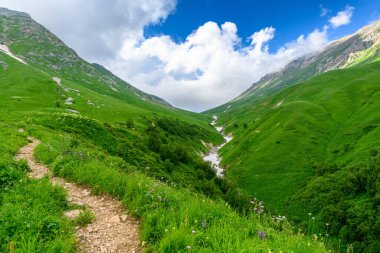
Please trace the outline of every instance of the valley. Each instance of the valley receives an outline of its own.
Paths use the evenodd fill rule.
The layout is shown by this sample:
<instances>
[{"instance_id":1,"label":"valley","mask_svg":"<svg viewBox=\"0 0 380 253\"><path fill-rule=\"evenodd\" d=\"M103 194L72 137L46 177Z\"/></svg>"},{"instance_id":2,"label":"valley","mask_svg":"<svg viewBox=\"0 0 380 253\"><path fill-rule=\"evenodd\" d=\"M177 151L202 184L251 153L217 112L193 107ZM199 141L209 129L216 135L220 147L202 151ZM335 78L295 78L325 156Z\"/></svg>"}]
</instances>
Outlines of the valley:
<instances>
[{"instance_id":1,"label":"valley","mask_svg":"<svg viewBox=\"0 0 380 253\"><path fill-rule=\"evenodd\" d=\"M176 108L162 98L143 92L115 75L101 65L87 62L55 35L24 13L0 8L0 186L0 252L267 252L377 252L380 247L380 137L380 58L379 51L380 21L365 26L352 35L332 42L321 51L293 60L279 72L268 74L235 99L215 108L199 113Z\"/></svg>"}]
</instances>

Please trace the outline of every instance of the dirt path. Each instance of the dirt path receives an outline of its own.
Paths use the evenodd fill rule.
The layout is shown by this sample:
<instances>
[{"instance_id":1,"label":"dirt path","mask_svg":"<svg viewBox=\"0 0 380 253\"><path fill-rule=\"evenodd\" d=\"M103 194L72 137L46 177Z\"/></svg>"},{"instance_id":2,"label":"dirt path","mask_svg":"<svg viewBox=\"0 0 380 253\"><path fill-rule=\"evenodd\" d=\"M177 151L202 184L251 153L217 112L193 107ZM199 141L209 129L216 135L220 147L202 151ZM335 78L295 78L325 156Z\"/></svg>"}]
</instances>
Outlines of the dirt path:
<instances>
[{"instance_id":1,"label":"dirt path","mask_svg":"<svg viewBox=\"0 0 380 253\"><path fill-rule=\"evenodd\" d=\"M69 203L87 206L95 216L95 220L90 224L85 227L78 228L77 231L78 244L79 250L89 253L122 253L127 252L129 253L140 252L138 230L138 221L127 215L118 201L107 195L98 196L90 195L90 190L84 187L66 181L61 178L53 177L49 177L52 183L63 187L67 190ZM43 165L36 162L33 156L34 149L41 141L29 137L30 143L20 149L16 159L26 159L31 170L29 176L33 178L41 178L48 174L50 175L49 170ZM79 213L74 211L70 213Z\"/></svg>"}]
</instances>

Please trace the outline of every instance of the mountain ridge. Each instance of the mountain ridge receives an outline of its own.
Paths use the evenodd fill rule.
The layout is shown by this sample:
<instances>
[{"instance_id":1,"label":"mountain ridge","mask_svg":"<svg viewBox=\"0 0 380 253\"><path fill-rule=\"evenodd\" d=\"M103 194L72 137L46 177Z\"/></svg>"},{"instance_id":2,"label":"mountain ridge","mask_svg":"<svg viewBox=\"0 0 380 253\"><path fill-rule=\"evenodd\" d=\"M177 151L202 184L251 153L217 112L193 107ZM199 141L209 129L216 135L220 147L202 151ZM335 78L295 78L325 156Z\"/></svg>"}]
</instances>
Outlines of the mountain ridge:
<instances>
[{"instance_id":1,"label":"mountain ridge","mask_svg":"<svg viewBox=\"0 0 380 253\"><path fill-rule=\"evenodd\" d=\"M322 50L311 55L304 56L294 60L284 67L281 71L269 74L265 76L241 94L238 98L244 98L244 96L250 96L252 91L271 85L276 86L283 87L281 78L284 78L289 72L293 72L297 69L306 69L307 71L303 77L298 77L298 79L292 79L293 85L299 82L307 80L309 78L331 70L347 67L355 63L355 60L365 53L364 51L368 49L372 49L380 44L380 21L376 21L376 22L361 28L354 33L337 40L333 41ZM315 72L311 70L310 65L317 64ZM336 51L343 51L336 55ZM334 55L338 57L333 58Z\"/></svg>"},{"instance_id":2,"label":"mountain ridge","mask_svg":"<svg viewBox=\"0 0 380 253\"><path fill-rule=\"evenodd\" d=\"M234 99L224 104L212 109L205 111L205 113L221 112L237 105L247 103L251 100L255 100L260 99L270 94L273 94L285 88L307 80L312 77L332 70L349 67L378 59L380 55L380 20L361 28L354 33L337 40L333 41L323 49L316 53L298 58L285 65L282 70L265 75L258 81L254 83L247 89Z\"/></svg>"},{"instance_id":3,"label":"mountain ridge","mask_svg":"<svg viewBox=\"0 0 380 253\"><path fill-rule=\"evenodd\" d=\"M0 14L3 18L0 24L0 42L8 46L12 51L16 55L32 65L49 72L50 76L58 76L73 81L80 82L90 88L92 83L97 83L102 86L105 90L110 89L109 93L116 92L129 92L139 97L162 105L171 107L170 103L154 95L148 94L140 90L121 79L99 64L91 64L81 58L74 50L70 48L60 39L44 27L38 23L27 13L15 11L4 8L0 8ZM77 75L78 71L86 74Z\"/></svg>"}]
</instances>

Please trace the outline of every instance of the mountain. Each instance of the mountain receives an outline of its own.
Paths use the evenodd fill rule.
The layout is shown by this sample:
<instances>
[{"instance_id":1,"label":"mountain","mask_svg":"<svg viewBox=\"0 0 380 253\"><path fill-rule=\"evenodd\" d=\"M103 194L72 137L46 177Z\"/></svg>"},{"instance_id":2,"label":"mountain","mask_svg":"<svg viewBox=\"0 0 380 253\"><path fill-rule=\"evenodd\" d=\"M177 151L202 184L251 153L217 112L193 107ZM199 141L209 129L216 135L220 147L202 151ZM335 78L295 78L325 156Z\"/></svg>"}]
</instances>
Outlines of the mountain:
<instances>
[{"instance_id":1,"label":"mountain","mask_svg":"<svg viewBox=\"0 0 380 253\"><path fill-rule=\"evenodd\" d=\"M33 20L28 14L10 10L4 8L0 8L0 14L2 18L0 26L0 43L7 45L13 53L19 56L29 64L41 69L52 76L59 76L68 80L76 82L81 82L81 84L93 90L98 91L107 92L111 94L117 92L144 98L150 101L169 106L171 105L162 99L152 95L147 94L141 91L117 77L103 67L98 64L89 64L77 55L75 51L68 47L57 37L45 28Z\"/></svg>"},{"instance_id":2,"label":"mountain","mask_svg":"<svg viewBox=\"0 0 380 253\"><path fill-rule=\"evenodd\" d=\"M238 98L206 113L218 115L218 123L225 126L226 133L232 133L234 139L222 148L221 153L223 159L222 163L226 168L226 177L251 195L263 201L270 210L277 214L284 214L292 220L308 230L313 222L313 229L318 228L328 234L348 245L352 244L360 252L376 252L380 242L379 218L380 174L379 140L380 132L380 92L379 21L360 30L355 34L334 42L323 51L313 56L299 59L291 63L280 72L267 76Z\"/></svg>"},{"instance_id":3,"label":"mountain","mask_svg":"<svg viewBox=\"0 0 380 253\"><path fill-rule=\"evenodd\" d=\"M139 235L142 242L134 242L147 252L239 252L259 252L269 248L277 251L294 252L326 252L323 243L293 233L293 229L283 217L277 223L269 214L253 212L253 207L262 205L253 201L227 180L217 177L214 170L201 157L212 144L219 145L224 141L221 135L209 124L212 116L193 113L168 106L163 100L140 91L117 77L98 64L91 64L82 59L58 38L32 19L28 14L12 11L2 8L0 12L0 215L0 252L77 252L77 243L80 239L76 233L77 227L84 227L93 220L89 207L80 203L70 202L64 188L51 184L47 178L35 179L28 177L28 164L24 161L15 161L14 156L33 139L32 145L42 141L35 149L27 151L39 162L48 166L53 175L84 186L91 194L109 194L121 203L124 212L139 219ZM79 211L80 216L72 221L63 214L71 211ZM125 222L117 216L110 218L109 229L113 229L113 222ZM93 242L95 248L103 248L108 245L97 245ZM122 236L129 231L117 231Z\"/></svg>"},{"instance_id":4,"label":"mountain","mask_svg":"<svg viewBox=\"0 0 380 253\"><path fill-rule=\"evenodd\" d=\"M380 20L362 28L355 33L330 43L327 47L320 52L295 59L278 72L267 74L236 98L228 103L209 111L222 111L232 107L246 102L249 103L253 100L261 98L274 93L282 89L307 80L315 76L332 70L345 68L377 61L380 59Z\"/></svg>"},{"instance_id":5,"label":"mountain","mask_svg":"<svg viewBox=\"0 0 380 253\"><path fill-rule=\"evenodd\" d=\"M192 168L197 165L199 169L209 171L205 166L201 165L202 161L197 153L206 151L202 141L210 142L221 141L221 137L207 122L208 117L171 107L163 99L144 93L118 78L99 64L91 64L80 58L77 54L54 35L30 18L28 14L2 9L0 13L1 21L1 46L0 61L3 66L0 70L2 91L0 104L2 108L1 116L10 120L19 119L22 114L34 118L33 122L52 128L69 129L80 134L85 134L81 131L86 126L73 126L71 120L78 116L94 120L88 127L95 123L94 128L104 133L103 140L98 140L94 132L92 137L107 150L113 154L123 155L134 166L145 164L150 170L150 175L170 178L175 177L181 178L182 183L190 186L190 180L182 180L182 173L188 172L188 178L194 177L199 178L213 176ZM140 144L150 142L150 138L154 138L158 145L165 144L165 148L178 150L170 150L174 154L179 151L187 158L181 173L171 175L167 168L176 158L168 153L157 156L161 149L147 150ZM178 137L169 131L191 129ZM67 126L57 123L64 118L68 119ZM152 129L150 134L148 130L152 124L156 125L158 129ZM129 129L115 130L119 127L127 125ZM126 138L125 134L129 135L131 139ZM124 133L116 134L119 130ZM61 113L71 113L66 115Z\"/></svg>"}]
</instances>

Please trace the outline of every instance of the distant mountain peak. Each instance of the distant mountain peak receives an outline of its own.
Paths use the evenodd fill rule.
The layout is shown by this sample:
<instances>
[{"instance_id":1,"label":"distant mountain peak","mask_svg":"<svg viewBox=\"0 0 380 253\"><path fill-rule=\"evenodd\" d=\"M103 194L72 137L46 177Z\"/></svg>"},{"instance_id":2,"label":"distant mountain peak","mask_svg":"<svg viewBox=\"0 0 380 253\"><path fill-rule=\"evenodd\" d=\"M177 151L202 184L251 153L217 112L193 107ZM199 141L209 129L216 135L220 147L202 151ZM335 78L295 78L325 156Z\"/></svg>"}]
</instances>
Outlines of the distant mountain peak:
<instances>
[{"instance_id":1,"label":"distant mountain peak","mask_svg":"<svg viewBox=\"0 0 380 253\"><path fill-rule=\"evenodd\" d=\"M295 59L278 72L272 73L266 75L235 99L234 101L242 99L248 99L248 97L260 97L266 94L270 94L288 86L294 85L324 72L336 69L349 67L357 64L361 64L367 62L380 56L380 21L377 21L363 27L354 33L332 42L321 51L311 55L305 56Z\"/></svg>"},{"instance_id":2,"label":"distant mountain peak","mask_svg":"<svg viewBox=\"0 0 380 253\"><path fill-rule=\"evenodd\" d=\"M17 17L15 16L20 17L31 18L31 17L28 13L16 11L1 7L0 8L0 15L2 16L6 16L10 17L12 16Z\"/></svg>"}]
</instances>

